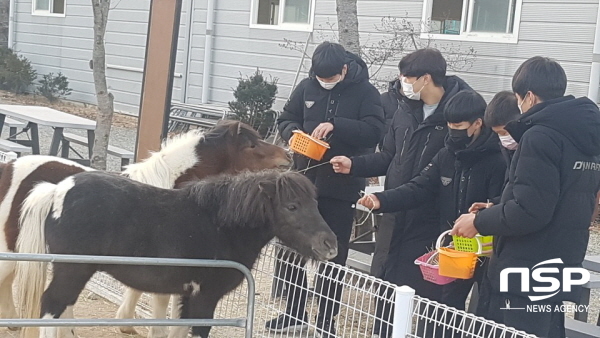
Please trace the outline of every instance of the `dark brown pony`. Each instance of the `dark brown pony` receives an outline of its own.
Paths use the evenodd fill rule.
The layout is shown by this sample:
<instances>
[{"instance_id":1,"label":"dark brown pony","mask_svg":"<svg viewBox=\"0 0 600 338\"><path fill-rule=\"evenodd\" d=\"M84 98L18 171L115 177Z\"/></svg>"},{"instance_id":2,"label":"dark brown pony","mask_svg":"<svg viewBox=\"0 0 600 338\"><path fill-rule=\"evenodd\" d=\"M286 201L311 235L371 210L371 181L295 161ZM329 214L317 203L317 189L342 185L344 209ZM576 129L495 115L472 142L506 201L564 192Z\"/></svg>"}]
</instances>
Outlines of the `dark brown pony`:
<instances>
[{"instance_id":1,"label":"dark brown pony","mask_svg":"<svg viewBox=\"0 0 600 338\"><path fill-rule=\"evenodd\" d=\"M275 236L303 255L321 260L331 259L337 255L337 238L319 214L316 199L316 189L306 177L297 173L272 170L263 172L220 176L189 185L179 190L162 189L101 172L79 173L56 184L39 183L24 201L21 221L22 233L17 246L19 252L88 255L212 259L236 261L251 269L264 246ZM129 287L149 292L181 295L181 318L212 318L218 301L242 282L244 276L237 270L211 268L54 263L51 283L40 299L46 280L44 264L21 261L17 270L26 292L19 299L27 313L45 318L59 318L67 308L73 306L85 285L96 271L105 271ZM196 337L208 338L210 327L192 327L192 334ZM40 328L40 337L57 338L58 328ZM169 337L187 337L188 327L183 331Z\"/></svg>"},{"instance_id":2,"label":"dark brown pony","mask_svg":"<svg viewBox=\"0 0 600 338\"><path fill-rule=\"evenodd\" d=\"M267 143L261 140L257 132L247 125L236 121L223 121L214 128L205 133L194 131L179 135L165 142L159 152L153 154L145 161L128 166L122 174L136 181L163 188L177 188L186 182L202 179L208 176L223 173L236 173L246 169L257 170L290 165L291 160L284 149ZM4 236L0 235L0 252L14 252L19 233L18 221L20 214L20 206L35 184L39 182L57 183L74 174L93 170L73 162L57 157L33 155L20 158L2 167L3 173L0 179L0 225L3 229ZM12 295L15 262L0 261L0 312L6 317L17 317ZM119 311L119 318L133 318L135 305L141 293L134 291L128 291L123 305ZM169 296L156 296L160 300L154 303L163 308L154 309L156 318L165 318ZM125 332L136 332L132 328L121 328ZM154 335L152 328L150 336Z\"/></svg>"}]
</instances>

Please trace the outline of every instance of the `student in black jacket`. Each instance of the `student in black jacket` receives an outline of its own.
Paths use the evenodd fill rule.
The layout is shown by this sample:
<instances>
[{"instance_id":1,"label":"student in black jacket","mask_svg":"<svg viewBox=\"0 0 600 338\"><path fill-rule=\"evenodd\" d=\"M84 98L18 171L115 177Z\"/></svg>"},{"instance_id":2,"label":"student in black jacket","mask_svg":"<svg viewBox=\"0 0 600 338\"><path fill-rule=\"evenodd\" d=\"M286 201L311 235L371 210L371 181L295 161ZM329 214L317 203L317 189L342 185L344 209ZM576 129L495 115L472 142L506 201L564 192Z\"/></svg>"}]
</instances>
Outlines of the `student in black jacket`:
<instances>
[{"instance_id":1,"label":"student in black jacket","mask_svg":"<svg viewBox=\"0 0 600 338\"><path fill-rule=\"evenodd\" d=\"M310 76L299 83L286 104L278 121L278 128L283 138L288 142L294 130L301 130L319 139L326 139L331 146L321 161L311 160L297 153L294 157L294 167L298 170L306 170L305 175L317 186L319 211L338 238L338 256L331 261L344 265L347 259L354 214L353 205L365 185L365 179L335 173L328 163L331 158L338 155L349 156L362 155L373 151L381 136L385 124L378 90L370 83L366 64L357 56L344 50L340 44L325 42L317 47L313 55ZM265 323L268 329L278 332L308 329L305 306L307 285L305 273L303 267L289 267L285 277L291 282L287 286L287 313ZM342 280L343 274L333 271L321 271L324 275L337 277L324 278L318 292L324 292L320 298L317 322L317 331L323 337L335 337L335 323L332 317L337 316L342 287L330 282L331 278ZM316 166L323 163L328 165Z\"/></svg>"},{"instance_id":2,"label":"student in black jacket","mask_svg":"<svg viewBox=\"0 0 600 338\"><path fill-rule=\"evenodd\" d=\"M444 231L452 229L453 222L460 214L466 212L474 202L492 198L500 194L506 169L505 163L500 151L498 136L488 127L484 125L483 120L486 104L484 99L476 92L470 90L459 92L449 100L444 112L444 116L448 122L448 136L445 142L445 147L440 150L420 174L409 182L396 188L365 196L357 202L363 206L385 213L418 208L423 205L434 205L434 201L440 201L437 205L439 213L437 235ZM442 303L459 309L464 309L466 299L476 278L466 280L458 280L443 287Z\"/></svg>"},{"instance_id":3,"label":"student in black jacket","mask_svg":"<svg viewBox=\"0 0 600 338\"><path fill-rule=\"evenodd\" d=\"M386 175L384 189L393 189L409 181L420 173L438 151L444 147L444 141L447 134L447 125L444 115L445 104L461 90L471 89L463 80L455 76L446 76L446 61L440 52L435 49L428 48L418 50L403 57L399 64L401 90L397 89L399 107L394 116L383 142L383 149L379 152L361 156L339 156L332 159L335 172L351 175L355 177L374 177ZM418 295L439 301L442 288L422 280L420 270L414 263L414 259L426 252L426 247L431 246L437 237L439 216L435 205L424 205L419 208L392 214L384 214L378 228L378 233L371 271L374 275L399 285L408 285L415 289ZM392 100L382 100L390 104Z\"/></svg>"},{"instance_id":4,"label":"student in black jacket","mask_svg":"<svg viewBox=\"0 0 600 338\"><path fill-rule=\"evenodd\" d=\"M484 118L485 125L490 127L499 136L502 154L505 160L507 169L506 173L504 187L508 182L508 170L513 156L518 146L518 144L505 129L506 124L516 119L520 114L520 112L515 95L509 91L503 91L496 94L487 106ZM481 209L500 203L501 196L499 195L488 202L481 201L473 204L468 212L475 212Z\"/></svg>"},{"instance_id":5,"label":"student in black jacket","mask_svg":"<svg viewBox=\"0 0 600 338\"><path fill-rule=\"evenodd\" d=\"M482 210L474 214L464 214L456 222L452 233L472 238L477 232L483 235L495 235L494 252L490 260L483 291L490 299L487 317L493 320L539 336L552 338L565 336L564 313L555 310L564 301L577 302L581 288L577 286L572 287L570 292L561 287L562 282L549 288L548 282L541 283L531 279L522 284L520 278L509 278L507 283L501 283L501 273L506 268L527 268L530 272L535 265L550 260L556 262L542 266L555 269L556 273L546 271L545 275L560 279L565 268L581 267L588 245L590 221L595 206L596 195L600 188L600 112L596 104L589 99L564 96L567 80L564 70L557 62L543 57L533 57L522 64L517 70L513 78L512 86L523 114L518 119L507 124L505 128L519 145L512 161L509 173L509 181L503 192L500 204ZM551 306L551 312L528 312L525 308L529 305ZM540 286L545 287L546 292L531 291ZM500 284L507 284L507 290L502 292ZM514 310L505 310L509 306Z\"/></svg>"}]
</instances>

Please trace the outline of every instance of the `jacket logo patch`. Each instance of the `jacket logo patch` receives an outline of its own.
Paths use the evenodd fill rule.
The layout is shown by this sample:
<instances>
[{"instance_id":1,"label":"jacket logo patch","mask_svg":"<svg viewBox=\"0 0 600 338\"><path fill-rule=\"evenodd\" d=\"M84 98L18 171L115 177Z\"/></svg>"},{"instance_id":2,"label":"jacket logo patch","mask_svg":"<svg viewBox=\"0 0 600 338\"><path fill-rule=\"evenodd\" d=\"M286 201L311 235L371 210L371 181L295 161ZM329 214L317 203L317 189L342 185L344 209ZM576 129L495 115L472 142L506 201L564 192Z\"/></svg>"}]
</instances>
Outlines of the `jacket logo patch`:
<instances>
[{"instance_id":1,"label":"jacket logo patch","mask_svg":"<svg viewBox=\"0 0 600 338\"><path fill-rule=\"evenodd\" d=\"M307 108L311 108L314 105L315 101L305 101L305 104Z\"/></svg>"},{"instance_id":2,"label":"jacket logo patch","mask_svg":"<svg viewBox=\"0 0 600 338\"><path fill-rule=\"evenodd\" d=\"M452 178L444 177L442 175L441 179L441 183L442 181L443 186L447 186L452 182Z\"/></svg>"}]
</instances>

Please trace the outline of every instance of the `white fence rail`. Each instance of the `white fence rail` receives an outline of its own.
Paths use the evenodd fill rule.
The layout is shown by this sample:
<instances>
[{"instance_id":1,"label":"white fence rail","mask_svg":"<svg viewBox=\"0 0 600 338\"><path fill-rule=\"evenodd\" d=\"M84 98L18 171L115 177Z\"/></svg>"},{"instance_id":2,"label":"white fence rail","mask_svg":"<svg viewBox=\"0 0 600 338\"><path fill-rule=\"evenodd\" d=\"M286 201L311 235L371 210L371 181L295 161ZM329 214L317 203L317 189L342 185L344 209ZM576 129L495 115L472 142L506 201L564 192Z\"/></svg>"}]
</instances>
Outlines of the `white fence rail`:
<instances>
[{"instance_id":1,"label":"white fence rail","mask_svg":"<svg viewBox=\"0 0 600 338\"><path fill-rule=\"evenodd\" d=\"M285 271L293 265L289 258L293 253L288 249L274 242L265 248L253 271L256 287L254 329L253 337L318 337L315 320L319 308L318 303L320 280L332 280L331 286L341 288L341 301L335 302L339 307L339 314L336 319L336 337L367 338L379 337L388 328L394 328L393 338L405 337L416 338L459 338L493 337L504 338L529 338L536 337L519 331L414 295L414 291L407 287L400 287L346 267L324 262L309 262L305 267L308 283L306 288L298 289L307 292L307 329L280 333L269 332L265 327L265 322L285 313L287 297L293 297L286 288ZM247 303L247 287L245 281L241 286L226 296L218 305L215 318L240 318L245 316ZM123 291L122 286L107 275L99 274L88 285L89 289L113 302L120 303ZM243 336L243 329L229 327L214 327L211 333L211 337L225 338ZM145 295L138 307L139 314L147 318L151 312L149 297ZM332 270L336 273L344 273L343 281L339 283L328 272ZM272 297L275 287L283 288L282 296ZM378 308L391 308L395 311L377 311Z\"/></svg>"}]
</instances>

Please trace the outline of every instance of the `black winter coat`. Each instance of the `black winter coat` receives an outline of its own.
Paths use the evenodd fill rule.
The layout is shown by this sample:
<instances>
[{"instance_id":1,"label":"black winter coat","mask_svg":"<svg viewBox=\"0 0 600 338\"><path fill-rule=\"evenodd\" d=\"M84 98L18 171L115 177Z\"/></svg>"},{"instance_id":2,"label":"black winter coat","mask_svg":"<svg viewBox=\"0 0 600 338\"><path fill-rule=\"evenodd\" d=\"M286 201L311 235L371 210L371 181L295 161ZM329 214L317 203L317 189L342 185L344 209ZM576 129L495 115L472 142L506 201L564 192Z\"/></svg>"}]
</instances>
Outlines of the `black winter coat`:
<instances>
[{"instance_id":1,"label":"black winter coat","mask_svg":"<svg viewBox=\"0 0 600 338\"><path fill-rule=\"evenodd\" d=\"M386 122L384 132L382 135L382 140L379 145L381 150L383 147L383 139L386 133L389 129L392 123L394 114L398 109L401 106L402 96L400 93L401 84L399 79L389 82L389 86L387 92L381 94L381 101L384 112L385 120Z\"/></svg>"},{"instance_id":2,"label":"black winter coat","mask_svg":"<svg viewBox=\"0 0 600 338\"><path fill-rule=\"evenodd\" d=\"M438 153L419 175L407 183L394 189L375 194L381 202L380 212L388 213L417 208L423 205L439 205L440 216L439 227L426 227L411 229L416 231L430 232L440 233L451 229L454 222L462 213L466 213L471 205L476 202L485 201L501 194L506 170L506 164L500 151L497 135L489 128L484 128L481 135L466 149L455 152L446 147L441 149Z\"/></svg>"},{"instance_id":3,"label":"black winter coat","mask_svg":"<svg viewBox=\"0 0 600 338\"><path fill-rule=\"evenodd\" d=\"M508 183L508 180L510 164L516 150L510 150L500 145L500 148L505 161L507 170L506 171L505 175L504 184L501 193L504 189ZM500 203L501 199L501 194L491 199L489 201L495 205ZM481 202L485 202L483 201L478 201Z\"/></svg>"},{"instance_id":4,"label":"black winter coat","mask_svg":"<svg viewBox=\"0 0 600 338\"><path fill-rule=\"evenodd\" d=\"M507 124L506 129L519 144L509 169L509 181L502 195L501 204L478 212L474 224L481 235L495 235L494 252L489 262L488 275L495 290L499 291L501 270L508 267L531 267L543 261L559 258L565 263L556 265L561 270L565 267L580 267L585 255L588 243L590 222L596 201L596 194L600 188L600 110L590 99L567 96L538 104L517 120ZM561 292L545 301L578 301L580 288L574 287L571 293ZM519 279L515 276L508 282L508 292L519 295L535 295L531 293L522 293ZM530 287L541 286L547 287L548 283L540 284L531 279ZM562 275L551 274L561 280ZM538 296L552 293L535 293Z\"/></svg>"},{"instance_id":5,"label":"black winter coat","mask_svg":"<svg viewBox=\"0 0 600 338\"><path fill-rule=\"evenodd\" d=\"M446 77L445 93L436 111L423 122L423 102L412 100L402 96L399 109L395 114L391 125L383 141L384 145L381 152L352 158L351 174L360 177L372 177L386 175L385 189L392 189L408 182L420 173L444 145L447 132L447 124L443 115L443 110L448 100L461 90L471 89L464 81L455 76ZM424 205L415 209L395 213L395 225L388 258L380 277L400 285L409 285L416 289L417 293L431 299L439 299L438 290L435 284L424 281L418 268L414 264L414 259L423 253L437 237L437 231L424 233L418 229L425 227L436 227L439 223L439 214L437 205Z\"/></svg>"},{"instance_id":6,"label":"black winter coat","mask_svg":"<svg viewBox=\"0 0 600 338\"><path fill-rule=\"evenodd\" d=\"M312 72L310 77L301 81L288 100L277 122L282 137L288 142L292 135L292 131L298 129L310 134L320 123L330 122L334 125L334 129L329 140L330 148L320 163L298 154L294 154L294 168L300 170L305 169L323 162L328 162L332 157L340 155L347 156L360 155L373 152L382 135L385 122L381 105L380 95L376 88L370 83L366 64L357 56L348 52L348 71L343 81L339 83L331 90L323 89ZM324 165L308 170L305 174L317 186L319 197L327 197L355 202L359 197L359 191L365 187L365 180L347 175L334 173L332 165Z\"/></svg>"}]
</instances>

